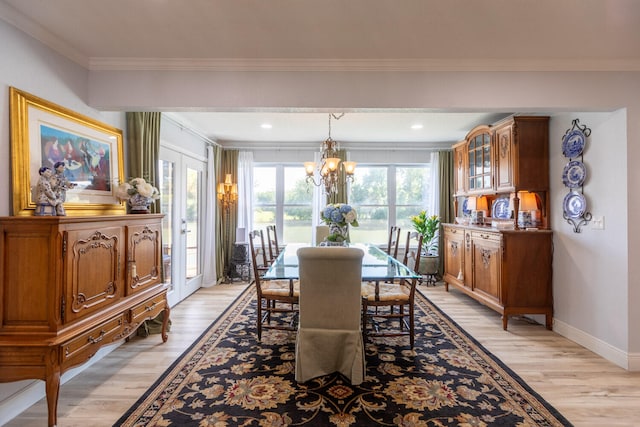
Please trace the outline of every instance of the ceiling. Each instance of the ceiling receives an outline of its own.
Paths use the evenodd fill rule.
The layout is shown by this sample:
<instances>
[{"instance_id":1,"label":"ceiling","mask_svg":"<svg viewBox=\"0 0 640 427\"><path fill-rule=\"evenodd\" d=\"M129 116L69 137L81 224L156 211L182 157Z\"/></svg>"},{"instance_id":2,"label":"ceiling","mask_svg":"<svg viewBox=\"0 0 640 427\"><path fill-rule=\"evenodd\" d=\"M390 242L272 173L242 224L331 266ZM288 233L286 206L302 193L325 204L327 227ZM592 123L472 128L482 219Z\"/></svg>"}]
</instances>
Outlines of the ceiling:
<instances>
[{"instance_id":1,"label":"ceiling","mask_svg":"<svg viewBox=\"0 0 640 427\"><path fill-rule=\"evenodd\" d=\"M640 71L640 2L633 0L445 0L188 0L0 0L0 18L21 29L89 70L167 69L188 70L326 70L545 71ZM476 124L489 123L512 112L506 111L423 111L399 110L347 110L346 116L332 122L332 138L343 141L439 144L458 141ZM219 142L320 142L328 136L328 111L306 110L259 110L250 112L173 112L172 118ZM261 129L262 123L271 123L271 129ZM411 129L414 124L422 124L422 129Z\"/></svg>"}]
</instances>

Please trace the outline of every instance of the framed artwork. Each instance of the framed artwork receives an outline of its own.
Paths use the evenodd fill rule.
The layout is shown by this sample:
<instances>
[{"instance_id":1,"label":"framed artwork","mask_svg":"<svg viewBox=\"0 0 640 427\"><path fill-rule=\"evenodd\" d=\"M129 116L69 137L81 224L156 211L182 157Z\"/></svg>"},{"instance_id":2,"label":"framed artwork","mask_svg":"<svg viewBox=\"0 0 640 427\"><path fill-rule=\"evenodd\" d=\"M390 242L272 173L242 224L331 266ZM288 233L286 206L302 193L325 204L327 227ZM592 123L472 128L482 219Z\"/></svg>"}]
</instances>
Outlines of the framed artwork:
<instances>
[{"instance_id":1,"label":"framed artwork","mask_svg":"<svg viewBox=\"0 0 640 427\"><path fill-rule=\"evenodd\" d=\"M115 197L115 191L124 174L123 157L123 134L120 130L52 103L11 87L10 92L11 154L12 169L13 215L20 216L33 215L36 206L33 192L39 178L39 169L44 166L54 169L54 164L64 161L65 167L64 173L75 186L67 191L64 206L68 216L122 214L126 213L126 205Z\"/></svg>"}]
</instances>

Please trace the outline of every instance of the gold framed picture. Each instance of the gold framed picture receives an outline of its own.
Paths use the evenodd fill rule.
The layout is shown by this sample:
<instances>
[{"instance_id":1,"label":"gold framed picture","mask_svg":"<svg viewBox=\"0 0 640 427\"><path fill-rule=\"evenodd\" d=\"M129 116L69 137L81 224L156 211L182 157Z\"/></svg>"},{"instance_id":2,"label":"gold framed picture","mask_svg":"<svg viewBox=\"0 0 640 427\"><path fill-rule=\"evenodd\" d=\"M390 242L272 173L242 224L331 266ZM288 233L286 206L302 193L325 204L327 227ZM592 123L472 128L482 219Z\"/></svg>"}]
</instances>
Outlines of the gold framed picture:
<instances>
[{"instance_id":1,"label":"gold framed picture","mask_svg":"<svg viewBox=\"0 0 640 427\"><path fill-rule=\"evenodd\" d=\"M123 134L121 130L11 87L10 92L11 156L12 171L13 215L20 216L33 215L36 207L33 191L39 179L39 169L45 166L53 170L56 163L64 162L66 176L74 186L67 191L64 205L67 215L74 216L124 214L126 210L125 204L117 199L115 191L124 174L123 157Z\"/></svg>"}]
</instances>

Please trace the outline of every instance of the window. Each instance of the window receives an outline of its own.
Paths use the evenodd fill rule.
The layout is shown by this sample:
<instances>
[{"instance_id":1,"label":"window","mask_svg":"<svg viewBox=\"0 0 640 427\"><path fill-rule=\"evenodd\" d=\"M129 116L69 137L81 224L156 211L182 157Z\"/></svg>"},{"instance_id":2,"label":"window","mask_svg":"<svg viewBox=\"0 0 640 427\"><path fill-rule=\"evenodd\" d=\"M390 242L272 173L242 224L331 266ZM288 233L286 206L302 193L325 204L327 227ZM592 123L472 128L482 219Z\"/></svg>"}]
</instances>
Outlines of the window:
<instances>
[{"instance_id":1,"label":"window","mask_svg":"<svg viewBox=\"0 0 640 427\"><path fill-rule=\"evenodd\" d=\"M349 201L358 211L358 217L359 227L350 229L351 242L365 242L384 245L388 242L388 230L391 225L396 225L407 231L412 229L410 216L415 215L431 203L430 164L420 165L358 165L354 180L351 186Z\"/></svg>"},{"instance_id":2,"label":"window","mask_svg":"<svg viewBox=\"0 0 640 427\"><path fill-rule=\"evenodd\" d=\"M282 165L271 165L265 164L254 167L254 229L265 229L267 225L275 224L279 232L280 243L295 242L310 242L312 226L312 204L313 192L305 181L306 176L304 169L298 164L290 166Z\"/></svg>"},{"instance_id":3,"label":"window","mask_svg":"<svg viewBox=\"0 0 640 427\"><path fill-rule=\"evenodd\" d=\"M403 233L412 229L410 216L415 215L430 205L432 192L431 187L431 167L429 163L416 165L358 165L353 183L349 187L349 203L357 209L359 226L350 228L350 241L386 245L388 240L388 230L391 225L401 226ZM300 164L290 165L276 165L263 163L254 166L254 229L265 229L267 225L275 224L281 234L280 238L282 242L311 242L313 186L309 187L305 180L305 173Z\"/></svg>"}]
</instances>

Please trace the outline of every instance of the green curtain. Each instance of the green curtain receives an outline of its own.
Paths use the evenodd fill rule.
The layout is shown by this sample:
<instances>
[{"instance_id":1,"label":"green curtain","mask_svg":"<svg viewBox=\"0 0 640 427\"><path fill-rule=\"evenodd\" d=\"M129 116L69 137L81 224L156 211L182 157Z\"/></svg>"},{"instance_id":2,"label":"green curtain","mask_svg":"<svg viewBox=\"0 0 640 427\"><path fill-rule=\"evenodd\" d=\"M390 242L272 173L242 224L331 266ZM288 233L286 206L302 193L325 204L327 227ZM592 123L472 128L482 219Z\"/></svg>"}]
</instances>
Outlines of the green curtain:
<instances>
[{"instance_id":1,"label":"green curtain","mask_svg":"<svg viewBox=\"0 0 640 427\"><path fill-rule=\"evenodd\" d=\"M161 113L157 112L126 112L127 134L127 144L128 166L130 177L141 177L158 188L160 188L158 165L160 138ZM156 200L150 207L151 212L156 213L160 212L159 200Z\"/></svg>"},{"instance_id":2,"label":"green curtain","mask_svg":"<svg viewBox=\"0 0 640 427\"><path fill-rule=\"evenodd\" d=\"M439 210L439 215L442 223L449 223L453 222L455 216L453 203L454 181L453 151L439 151L438 155L439 161L439 179L440 185ZM438 254L441 254L438 272L439 276L442 277L444 270L443 260L444 240L441 232L440 234Z\"/></svg>"},{"instance_id":3,"label":"green curtain","mask_svg":"<svg viewBox=\"0 0 640 427\"><path fill-rule=\"evenodd\" d=\"M227 271L230 265L233 254L233 246L235 242L237 223L237 203L232 204L227 211L219 201L217 205L216 226L216 255L216 269L219 282L227 276ZM216 166L215 170L218 171L216 178L216 190L218 183L223 183L225 179L226 174L231 174L233 184L238 182L238 162L239 150L223 150L219 147L215 147L214 151Z\"/></svg>"},{"instance_id":4,"label":"green curtain","mask_svg":"<svg viewBox=\"0 0 640 427\"><path fill-rule=\"evenodd\" d=\"M327 203L348 203L348 201L346 175L343 168L341 166L338 170L338 177L337 192L333 194L327 195ZM336 151L337 157L342 161L347 160L347 155L346 151L341 149Z\"/></svg>"}]
</instances>

